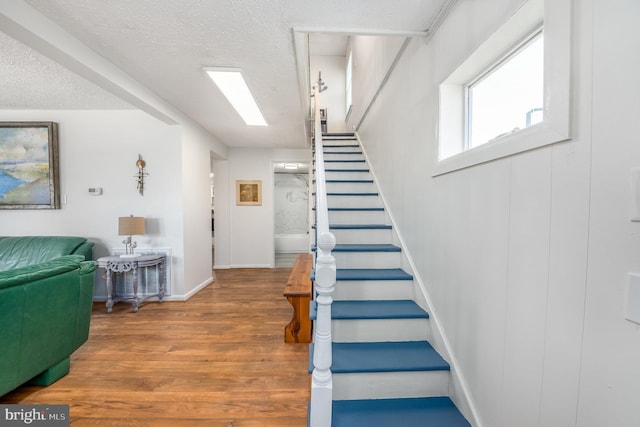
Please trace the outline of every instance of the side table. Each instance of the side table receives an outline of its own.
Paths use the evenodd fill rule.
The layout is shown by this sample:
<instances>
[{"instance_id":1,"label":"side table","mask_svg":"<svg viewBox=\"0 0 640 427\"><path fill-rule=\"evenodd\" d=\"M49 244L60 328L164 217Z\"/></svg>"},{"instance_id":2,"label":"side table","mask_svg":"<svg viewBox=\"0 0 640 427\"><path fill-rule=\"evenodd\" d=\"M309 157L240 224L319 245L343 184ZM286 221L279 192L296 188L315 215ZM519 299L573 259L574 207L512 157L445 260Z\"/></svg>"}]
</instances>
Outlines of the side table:
<instances>
[{"instance_id":1,"label":"side table","mask_svg":"<svg viewBox=\"0 0 640 427\"><path fill-rule=\"evenodd\" d=\"M133 307L133 312L137 312L140 303L150 298L157 297L161 304L165 293L165 255L157 255L142 255L130 258L115 256L102 257L97 260L98 266L106 270L106 279L107 295L108 299L106 303L107 312L111 313L113 305L117 302L122 301L126 301L131 303ZM141 298L138 295L138 268L157 266L159 274L158 293L147 295ZM115 273L124 273L132 271L133 287L133 297L127 297L118 294L113 278Z\"/></svg>"}]
</instances>

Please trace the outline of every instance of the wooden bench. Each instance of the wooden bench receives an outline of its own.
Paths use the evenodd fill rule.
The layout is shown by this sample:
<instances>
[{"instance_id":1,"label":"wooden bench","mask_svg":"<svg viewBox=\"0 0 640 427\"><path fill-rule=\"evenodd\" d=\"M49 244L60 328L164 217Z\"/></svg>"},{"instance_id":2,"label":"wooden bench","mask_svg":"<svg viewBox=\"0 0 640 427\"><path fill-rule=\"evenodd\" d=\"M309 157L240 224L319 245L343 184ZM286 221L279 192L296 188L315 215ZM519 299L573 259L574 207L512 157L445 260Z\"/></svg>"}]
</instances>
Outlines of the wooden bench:
<instances>
[{"instance_id":1,"label":"wooden bench","mask_svg":"<svg viewBox=\"0 0 640 427\"><path fill-rule=\"evenodd\" d=\"M313 255L309 253L305 253L297 256L288 279L287 284L284 290L284 295L293 307L293 317L289 324L284 328L284 339L286 343L310 343L312 339L312 323L309 316L309 309L312 293L312 283L310 278L313 262Z\"/></svg>"}]
</instances>

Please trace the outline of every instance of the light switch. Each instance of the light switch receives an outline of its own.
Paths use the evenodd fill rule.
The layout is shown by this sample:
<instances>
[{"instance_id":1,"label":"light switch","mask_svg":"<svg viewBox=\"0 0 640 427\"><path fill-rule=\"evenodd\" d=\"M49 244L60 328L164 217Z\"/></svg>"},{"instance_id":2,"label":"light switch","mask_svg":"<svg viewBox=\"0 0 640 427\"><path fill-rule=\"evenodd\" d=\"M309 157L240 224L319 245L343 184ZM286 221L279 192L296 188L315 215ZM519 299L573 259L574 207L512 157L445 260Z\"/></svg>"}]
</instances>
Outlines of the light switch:
<instances>
[{"instance_id":1,"label":"light switch","mask_svg":"<svg viewBox=\"0 0 640 427\"><path fill-rule=\"evenodd\" d=\"M633 322L640 324L640 275L629 273L627 303L627 308L626 319Z\"/></svg>"},{"instance_id":2,"label":"light switch","mask_svg":"<svg viewBox=\"0 0 640 427\"><path fill-rule=\"evenodd\" d=\"M633 168L631 171L631 221L640 221L640 168Z\"/></svg>"}]
</instances>

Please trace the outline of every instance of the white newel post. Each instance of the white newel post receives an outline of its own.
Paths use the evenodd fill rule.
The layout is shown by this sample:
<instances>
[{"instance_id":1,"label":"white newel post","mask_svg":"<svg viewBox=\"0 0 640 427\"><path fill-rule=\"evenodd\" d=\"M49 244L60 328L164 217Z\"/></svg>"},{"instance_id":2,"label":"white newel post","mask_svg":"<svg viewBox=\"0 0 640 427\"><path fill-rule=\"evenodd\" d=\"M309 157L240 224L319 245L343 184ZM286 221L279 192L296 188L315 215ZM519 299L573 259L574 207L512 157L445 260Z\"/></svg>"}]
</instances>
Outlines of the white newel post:
<instances>
[{"instance_id":1,"label":"white newel post","mask_svg":"<svg viewBox=\"0 0 640 427\"><path fill-rule=\"evenodd\" d=\"M336 269L335 258L330 254L335 245L335 237L329 232L321 233L318 239L318 250L316 260L316 278L315 287L317 294L316 300L317 306L314 347L311 399L311 427L331 427L332 391L332 375L330 370L332 363L331 310L331 305L333 301L332 294L335 288L336 276Z\"/></svg>"}]
</instances>

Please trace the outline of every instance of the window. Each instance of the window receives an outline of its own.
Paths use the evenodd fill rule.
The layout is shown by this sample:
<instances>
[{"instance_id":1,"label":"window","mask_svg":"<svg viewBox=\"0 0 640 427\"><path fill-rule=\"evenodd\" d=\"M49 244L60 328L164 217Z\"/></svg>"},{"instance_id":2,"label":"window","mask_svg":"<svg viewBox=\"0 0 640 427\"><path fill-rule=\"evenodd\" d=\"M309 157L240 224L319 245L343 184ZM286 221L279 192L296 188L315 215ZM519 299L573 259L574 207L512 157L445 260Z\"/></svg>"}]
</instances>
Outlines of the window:
<instances>
[{"instance_id":1,"label":"window","mask_svg":"<svg viewBox=\"0 0 640 427\"><path fill-rule=\"evenodd\" d=\"M528 0L439 85L438 150L433 171L436 176L540 147L570 139L571 0Z\"/></svg>"},{"instance_id":2,"label":"window","mask_svg":"<svg viewBox=\"0 0 640 427\"><path fill-rule=\"evenodd\" d=\"M542 32L538 31L504 59L467 86L467 110L466 114L467 130L466 147L469 149L515 133L531 126L543 120L543 69L544 53Z\"/></svg>"}]
</instances>

